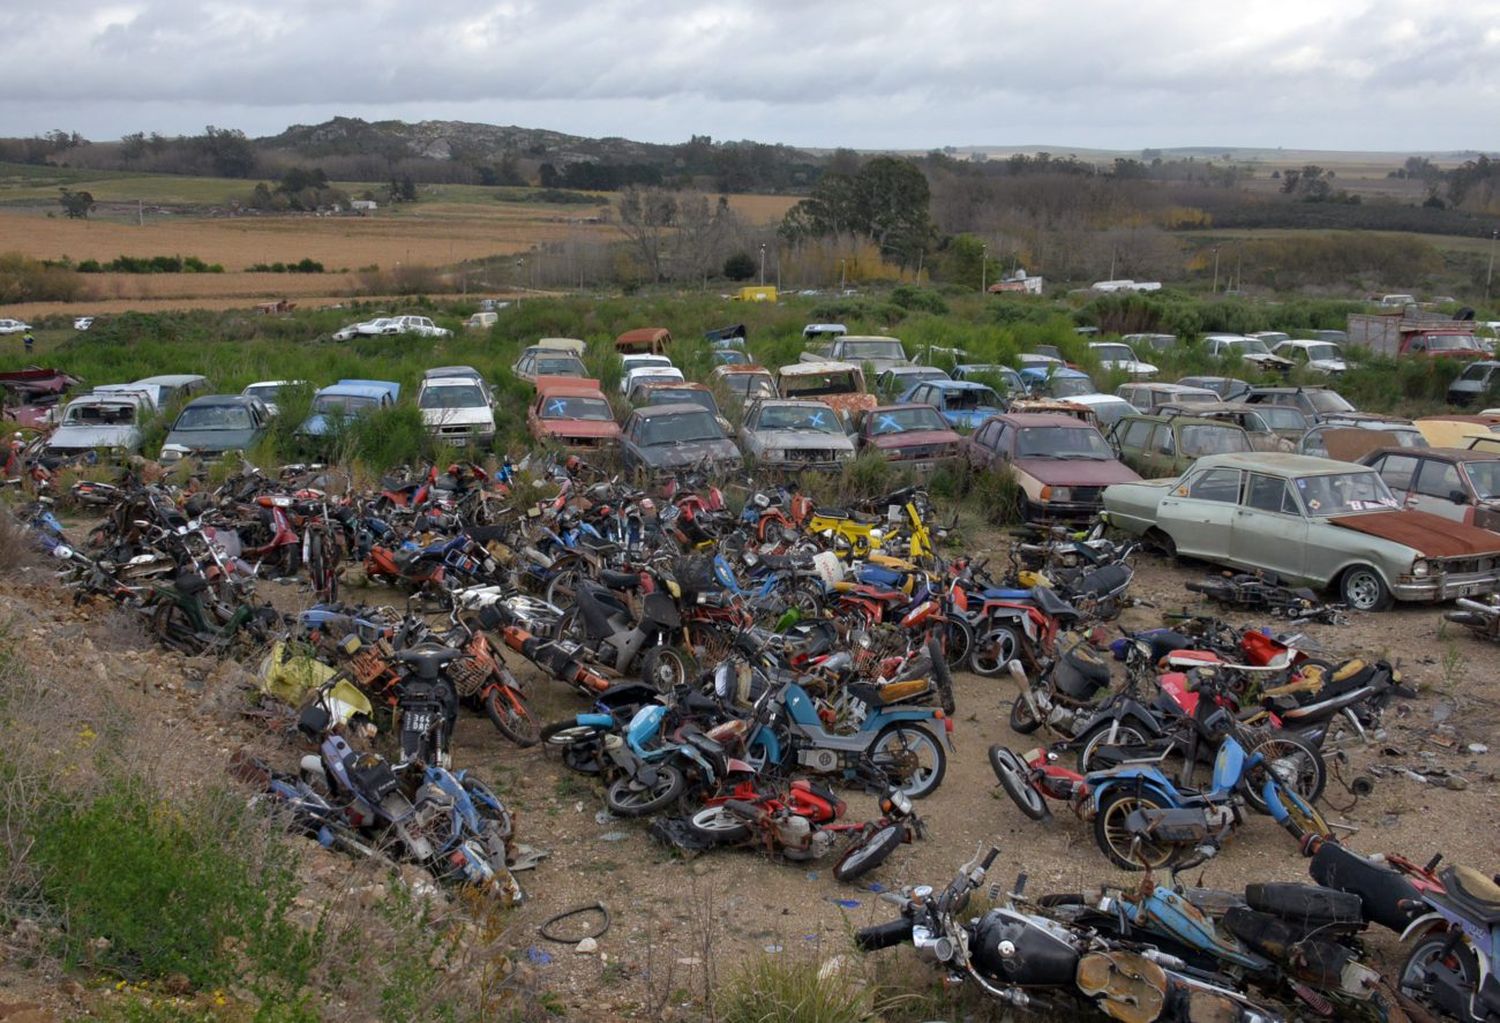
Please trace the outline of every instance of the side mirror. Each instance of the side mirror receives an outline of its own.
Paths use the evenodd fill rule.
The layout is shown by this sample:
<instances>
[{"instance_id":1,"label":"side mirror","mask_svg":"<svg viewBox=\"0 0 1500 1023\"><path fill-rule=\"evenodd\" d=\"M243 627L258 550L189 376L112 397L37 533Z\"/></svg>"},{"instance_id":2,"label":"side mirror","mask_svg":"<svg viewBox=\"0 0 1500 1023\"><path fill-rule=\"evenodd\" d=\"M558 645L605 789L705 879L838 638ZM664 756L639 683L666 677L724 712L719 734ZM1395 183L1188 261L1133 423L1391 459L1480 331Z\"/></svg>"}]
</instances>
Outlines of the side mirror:
<instances>
[{"instance_id":1,"label":"side mirror","mask_svg":"<svg viewBox=\"0 0 1500 1023\"><path fill-rule=\"evenodd\" d=\"M1449 498L1451 502L1457 505L1465 505L1469 503L1468 495L1463 491L1455 489L1448 494Z\"/></svg>"}]
</instances>

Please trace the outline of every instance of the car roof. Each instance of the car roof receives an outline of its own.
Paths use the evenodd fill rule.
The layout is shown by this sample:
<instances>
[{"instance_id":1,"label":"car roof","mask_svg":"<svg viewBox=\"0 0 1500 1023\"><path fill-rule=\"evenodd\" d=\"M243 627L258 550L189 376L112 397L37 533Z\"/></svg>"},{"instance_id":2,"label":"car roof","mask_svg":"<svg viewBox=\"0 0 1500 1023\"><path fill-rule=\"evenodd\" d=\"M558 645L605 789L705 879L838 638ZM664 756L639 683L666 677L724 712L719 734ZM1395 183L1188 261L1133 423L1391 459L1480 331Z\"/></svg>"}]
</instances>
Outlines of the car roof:
<instances>
[{"instance_id":1,"label":"car roof","mask_svg":"<svg viewBox=\"0 0 1500 1023\"><path fill-rule=\"evenodd\" d=\"M342 396L379 397L391 395L389 389L371 384L338 383L322 388L317 392L317 396L327 395Z\"/></svg>"},{"instance_id":2,"label":"car roof","mask_svg":"<svg viewBox=\"0 0 1500 1023\"><path fill-rule=\"evenodd\" d=\"M1003 413L993 417L1019 427L1039 427L1086 428L1093 429L1092 425L1077 417L1058 413L1030 412Z\"/></svg>"},{"instance_id":3,"label":"car roof","mask_svg":"<svg viewBox=\"0 0 1500 1023\"><path fill-rule=\"evenodd\" d=\"M850 362L834 361L813 361L792 363L782 367L778 370L782 376L814 375L823 372L839 372L858 371L860 367Z\"/></svg>"},{"instance_id":4,"label":"car roof","mask_svg":"<svg viewBox=\"0 0 1500 1023\"><path fill-rule=\"evenodd\" d=\"M924 381L925 385L944 391L961 391L994 390L989 384L981 381L975 381L944 379Z\"/></svg>"},{"instance_id":5,"label":"car roof","mask_svg":"<svg viewBox=\"0 0 1500 1023\"><path fill-rule=\"evenodd\" d=\"M1332 389L1325 385L1291 385L1287 386L1264 386L1252 387L1251 394L1297 393L1317 391L1328 391Z\"/></svg>"},{"instance_id":6,"label":"car roof","mask_svg":"<svg viewBox=\"0 0 1500 1023\"><path fill-rule=\"evenodd\" d=\"M598 379L569 377L543 376L536 379L537 397L549 396L604 397Z\"/></svg>"},{"instance_id":7,"label":"car roof","mask_svg":"<svg viewBox=\"0 0 1500 1023\"><path fill-rule=\"evenodd\" d=\"M431 379L441 377L471 376L482 379L482 374L472 366L462 365L435 367L424 371L424 379Z\"/></svg>"},{"instance_id":8,"label":"car roof","mask_svg":"<svg viewBox=\"0 0 1500 1023\"><path fill-rule=\"evenodd\" d=\"M1216 394L1212 389L1198 386L1178 383L1160 383L1145 381L1126 382L1123 386L1140 386L1164 390L1168 393L1178 394L1193 393L1205 393Z\"/></svg>"},{"instance_id":9,"label":"car roof","mask_svg":"<svg viewBox=\"0 0 1500 1023\"><path fill-rule=\"evenodd\" d=\"M184 408L207 406L249 405L260 400L253 397L239 394L216 394L199 396L191 400Z\"/></svg>"},{"instance_id":10,"label":"car roof","mask_svg":"<svg viewBox=\"0 0 1500 1023\"><path fill-rule=\"evenodd\" d=\"M1288 453L1247 451L1200 456L1194 464L1193 469L1222 466L1268 472L1273 475L1294 476L1321 475L1345 473L1362 470L1373 471L1353 463L1314 456Z\"/></svg>"},{"instance_id":11,"label":"car roof","mask_svg":"<svg viewBox=\"0 0 1500 1023\"><path fill-rule=\"evenodd\" d=\"M1435 457L1452 462L1467 461L1500 461L1500 451L1480 450L1445 446L1424 448L1384 447L1371 451L1367 457L1379 454L1400 454L1415 457Z\"/></svg>"},{"instance_id":12,"label":"car roof","mask_svg":"<svg viewBox=\"0 0 1500 1023\"><path fill-rule=\"evenodd\" d=\"M1226 423L1220 419L1189 414L1166 414L1155 412L1122 417L1121 421L1128 419L1139 419L1157 422L1171 422L1186 425L1207 425L1237 429L1243 429L1232 423Z\"/></svg>"},{"instance_id":13,"label":"car roof","mask_svg":"<svg viewBox=\"0 0 1500 1023\"><path fill-rule=\"evenodd\" d=\"M1276 347L1288 346L1293 347L1303 347L1313 345L1337 345L1337 342L1315 339L1308 339L1288 338L1277 343Z\"/></svg>"},{"instance_id":14,"label":"car roof","mask_svg":"<svg viewBox=\"0 0 1500 1023\"><path fill-rule=\"evenodd\" d=\"M672 381L658 381L642 385L645 390L688 390L704 392L712 391L707 385L695 381L679 380Z\"/></svg>"},{"instance_id":15,"label":"car roof","mask_svg":"<svg viewBox=\"0 0 1500 1023\"><path fill-rule=\"evenodd\" d=\"M1088 406L1107 404L1130 404L1125 399L1116 395L1099 392L1079 395L1071 395L1065 400L1070 403Z\"/></svg>"},{"instance_id":16,"label":"car roof","mask_svg":"<svg viewBox=\"0 0 1500 1023\"><path fill-rule=\"evenodd\" d=\"M171 387L176 386L182 386L190 383L207 380L206 376L195 374L167 374L142 378L132 382L136 385L151 385Z\"/></svg>"}]
</instances>

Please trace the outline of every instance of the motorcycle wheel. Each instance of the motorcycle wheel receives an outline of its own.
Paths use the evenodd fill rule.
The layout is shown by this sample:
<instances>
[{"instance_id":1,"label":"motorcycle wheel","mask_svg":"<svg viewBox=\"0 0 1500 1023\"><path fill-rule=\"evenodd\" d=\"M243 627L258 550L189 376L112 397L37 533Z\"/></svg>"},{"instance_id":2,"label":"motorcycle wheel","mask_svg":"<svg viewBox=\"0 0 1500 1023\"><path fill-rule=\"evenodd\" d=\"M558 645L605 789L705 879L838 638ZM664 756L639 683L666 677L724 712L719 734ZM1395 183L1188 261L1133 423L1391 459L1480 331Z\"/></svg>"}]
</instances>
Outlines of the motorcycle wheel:
<instances>
[{"instance_id":1,"label":"motorcycle wheel","mask_svg":"<svg viewBox=\"0 0 1500 1023\"><path fill-rule=\"evenodd\" d=\"M1023 645L1019 634L1009 625L991 626L975 634L969 660L970 667L973 672L984 677L995 677L1005 672L1009 661L1020 657Z\"/></svg>"},{"instance_id":2,"label":"motorcycle wheel","mask_svg":"<svg viewBox=\"0 0 1500 1023\"><path fill-rule=\"evenodd\" d=\"M1327 776L1326 765L1316 747L1295 734L1273 731L1259 731L1256 738L1243 743L1248 753L1262 753L1266 762L1266 768L1274 774L1281 786L1288 788L1309 804L1320 798L1326 786ZM1258 813L1266 814L1270 812L1262 793L1254 783L1243 784L1242 790L1248 805Z\"/></svg>"},{"instance_id":3,"label":"motorcycle wheel","mask_svg":"<svg viewBox=\"0 0 1500 1023\"><path fill-rule=\"evenodd\" d=\"M484 705L486 713L498 731L511 742L523 748L535 745L541 740L540 727L517 694L509 699L497 686L491 688L485 698Z\"/></svg>"},{"instance_id":4,"label":"motorcycle wheel","mask_svg":"<svg viewBox=\"0 0 1500 1023\"><path fill-rule=\"evenodd\" d=\"M944 713L951 716L956 712L953 681L949 666L936 639L928 639L927 650L931 668L932 681Z\"/></svg>"},{"instance_id":5,"label":"motorcycle wheel","mask_svg":"<svg viewBox=\"0 0 1500 1023\"><path fill-rule=\"evenodd\" d=\"M968 665L974 647L974 633L972 627L967 621L956 617L949 619L945 627L943 638L943 646L946 663L950 670L961 670Z\"/></svg>"},{"instance_id":6,"label":"motorcycle wheel","mask_svg":"<svg viewBox=\"0 0 1500 1023\"><path fill-rule=\"evenodd\" d=\"M560 607L572 607L575 602L578 582L582 574L574 569L564 569L552 577L546 585L543 596L546 601Z\"/></svg>"},{"instance_id":7,"label":"motorcycle wheel","mask_svg":"<svg viewBox=\"0 0 1500 1023\"><path fill-rule=\"evenodd\" d=\"M653 785L644 786L630 778L621 778L608 787L605 794L606 805L612 813L625 817L642 817L659 812L677 801L685 790L685 780L680 770L670 763L656 766L656 779Z\"/></svg>"},{"instance_id":8,"label":"motorcycle wheel","mask_svg":"<svg viewBox=\"0 0 1500 1023\"><path fill-rule=\"evenodd\" d=\"M723 806L703 808L689 817L689 830L712 845L722 845L735 844L749 840L751 833L750 827L746 822Z\"/></svg>"},{"instance_id":9,"label":"motorcycle wheel","mask_svg":"<svg viewBox=\"0 0 1500 1023\"><path fill-rule=\"evenodd\" d=\"M155 607L150 619L151 631L163 645L173 650L192 656L200 655L207 647L199 636L185 612L169 599L165 599Z\"/></svg>"},{"instance_id":10,"label":"motorcycle wheel","mask_svg":"<svg viewBox=\"0 0 1500 1023\"><path fill-rule=\"evenodd\" d=\"M1042 820L1050 815L1042 796L1030 782L1027 771L1013 752L997 744L991 746L988 754L991 767L1002 787L1026 816L1034 820Z\"/></svg>"},{"instance_id":11,"label":"motorcycle wheel","mask_svg":"<svg viewBox=\"0 0 1500 1023\"><path fill-rule=\"evenodd\" d=\"M1110 739L1110 730L1114 722L1105 720L1078 738L1077 770L1083 775L1108 765L1096 763L1097 750L1107 746L1146 746L1151 741L1133 725L1121 724L1115 730L1114 738Z\"/></svg>"},{"instance_id":12,"label":"motorcycle wheel","mask_svg":"<svg viewBox=\"0 0 1500 1023\"><path fill-rule=\"evenodd\" d=\"M822 616L824 608L822 589L819 583L802 582L794 586L787 595L787 607L796 607L804 620L812 620Z\"/></svg>"},{"instance_id":13,"label":"motorcycle wheel","mask_svg":"<svg viewBox=\"0 0 1500 1023\"><path fill-rule=\"evenodd\" d=\"M1041 726L1042 722L1033 715L1031 709L1024 696L1018 695L1013 702L1009 716L1009 726L1012 731L1020 735L1029 735L1037 731Z\"/></svg>"},{"instance_id":14,"label":"motorcycle wheel","mask_svg":"<svg viewBox=\"0 0 1500 1023\"><path fill-rule=\"evenodd\" d=\"M1457 986L1466 991L1476 991L1479 978L1477 958L1468 944L1461 940L1450 952L1446 952L1450 937L1446 930L1419 940L1412 948L1400 970L1398 984L1400 992L1424 1005L1431 1006L1435 1004L1433 985L1427 978L1428 972L1434 968L1443 969L1453 974ZM1471 1014L1468 1018L1478 1023L1478 1018Z\"/></svg>"},{"instance_id":15,"label":"motorcycle wheel","mask_svg":"<svg viewBox=\"0 0 1500 1023\"><path fill-rule=\"evenodd\" d=\"M1108 795L1102 800L1094 820L1095 843L1112 863L1122 869L1132 871L1159 869L1169 864L1181 852L1177 846L1156 843L1143 840L1136 844L1136 836L1128 830L1125 821L1136 809L1153 810L1166 809L1151 797L1127 791L1118 791Z\"/></svg>"},{"instance_id":16,"label":"motorcycle wheel","mask_svg":"<svg viewBox=\"0 0 1500 1023\"><path fill-rule=\"evenodd\" d=\"M835 865L833 873L837 880L844 882L854 881L880 866L904 840L905 830L901 824L889 824L871 833L859 843L849 848Z\"/></svg>"},{"instance_id":17,"label":"motorcycle wheel","mask_svg":"<svg viewBox=\"0 0 1500 1023\"><path fill-rule=\"evenodd\" d=\"M1332 837L1331 829L1322 815L1310 802L1301 798L1294 792L1279 786L1276 793L1279 805L1273 814L1299 844L1311 835L1326 839Z\"/></svg>"},{"instance_id":18,"label":"motorcycle wheel","mask_svg":"<svg viewBox=\"0 0 1500 1023\"><path fill-rule=\"evenodd\" d=\"M940 741L926 728L905 722L890 724L880 732L869 748L871 758L877 769L912 800L929 796L941 783L946 772L947 761L946 752ZM921 753L924 749L930 754L931 766L924 766Z\"/></svg>"},{"instance_id":19,"label":"motorcycle wheel","mask_svg":"<svg viewBox=\"0 0 1500 1023\"><path fill-rule=\"evenodd\" d=\"M671 693L676 686L690 682L697 675L697 663L691 654L675 646L655 646L646 651L640 660L639 673L642 681L663 693Z\"/></svg>"},{"instance_id":20,"label":"motorcycle wheel","mask_svg":"<svg viewBox=\"0 0 1500 1023\"><path fill-rule=\"evenodd\" d=\"M604 729L593 726L578 725L574 719L565 719L543 727L539 733L544 753L558 752L564 765L578 773L597 774L601 771L600 757L603 741L608 732Z\"/></svg>"}]
</instances>

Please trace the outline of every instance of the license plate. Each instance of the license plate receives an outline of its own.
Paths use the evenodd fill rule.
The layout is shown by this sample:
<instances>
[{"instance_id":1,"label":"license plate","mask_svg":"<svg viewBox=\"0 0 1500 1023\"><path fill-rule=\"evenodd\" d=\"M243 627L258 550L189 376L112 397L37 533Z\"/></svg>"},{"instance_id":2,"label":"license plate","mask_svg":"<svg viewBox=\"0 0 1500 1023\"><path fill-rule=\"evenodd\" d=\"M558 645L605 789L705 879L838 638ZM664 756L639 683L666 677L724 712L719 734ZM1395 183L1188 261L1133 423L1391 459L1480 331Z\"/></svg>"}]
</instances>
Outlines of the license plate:
<instances>
[{"instance_id":1,"label":"license plate","mask_svg":"<svg viewBox=\"0 0 1500 1023\"><path fill-rule=\"evenodd\" d=\"M936 462L931 460L920 460L912 463L912 467L915 471L919 471L923 472L933 470L936 466Z\"/></svg>"},{"instance_id":2,"label":"license plate","mask_svg":"<svg viewBox=\"0 0 1500 1023\"><path fill-rule=\"evenodd\" d=\"M457 436L448 438L448 443L455 447L466 447L469 443L469 438L462 436Z\"/></svg>"},{"instance_id":3,"label":"license plate","mask_svg":"<svg viewBox=\"0 0 1500 1023\"><path fill-rule=\"evenodd\" d=\"M405 723L404 730L419 733L424 733L430 729L432 724L432 716L425 713L413 713L407 715Z\"/></svg>"}]
</instances>

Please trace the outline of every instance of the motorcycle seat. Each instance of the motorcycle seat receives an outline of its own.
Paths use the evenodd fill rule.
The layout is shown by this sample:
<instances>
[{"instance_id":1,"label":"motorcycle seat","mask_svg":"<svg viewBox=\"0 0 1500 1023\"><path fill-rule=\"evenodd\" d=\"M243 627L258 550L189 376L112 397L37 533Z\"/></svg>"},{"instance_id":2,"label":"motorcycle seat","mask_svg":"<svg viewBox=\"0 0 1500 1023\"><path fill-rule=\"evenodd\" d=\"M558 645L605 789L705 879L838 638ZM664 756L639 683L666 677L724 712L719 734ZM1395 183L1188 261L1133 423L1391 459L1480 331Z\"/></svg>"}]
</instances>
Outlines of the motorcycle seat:
<instances>
[{"instance_id":1,"label":"motorcycle seat","mask_svg":"<svg viewBox=\"0 0 1500 1023\"><path fill-rule=\"evenodd\" d=\"M1082 613L1067 601L1055 595L1049 587L1042 586L1036 588L1033 592L1033 598L1038 608L1044 613L1062 623L1078 619Z\"/></svg>"},{"instance_id":2,"label":"motorcycle seat","mask_svg":"<svg viewBox=\"0 0 1500 1023\"><path fill-rule=\"evenodd\" d=\"M880 517L873 515L849 509L833 507L816 510L815 515L820 518L846 520L861 524L873 525L882 521Z\"/></svg>"},{"instance_id":3,"label":"motorcycle seat","mask_svg":"<svg viewBox=\"0 0 1500 1023\"><path fill-rule=\"evenodd\" d=\"M396 655L398 660L415 668L420 676L433 677L441 667L465 655L463 651L436 643L423 643L400 651Z\"/></svg>"},{"instance_id":4,"label":"motorcycle seat","mask_svg":"<svg viewBox=\"0 0 1500 1023\"><path fill-rule=\"evenodd\" d=\"M641 576L637 573L601 569L599 576L600 582L610 589L626 591L631 591L641 588Z\"/></svg>"},{"instance_id":5,"label":"motorcycle seat","mask_svg":"<svg viewBox=\"0 0 1500 1023\"><path fill-rule=\"evenodd\" d=\"M997 587L983 590L982 597L986 600L1021 601L1028 601L1033 598L1034 590L1027 588L1011 588Z\"/></svg>"},{"instance_id":6,"label":"motorcycle seat","mask_svg":"<svg viewBox=\"0 0 1500 1023\"><path fill-rule=\"evenodd\" d=\"M900 591L874 584L857 584L852 592L858 596L886 603L895 603L906 600L906 595Z\"/></svg>"},{"instance_id":7,"label":"motorcycle seat","mask_svg":"<svg viewBox=\"0 0 1500 1023\"><path fill-rule=\"evenodd\" d=\"M1446 889L1447 897L1459 907L1472 914L1483 924L1492 926L1500 923L1500 885L1473 868L1462 866L1450 866L1439 875Z\"/></svg>"}]
</instances>

